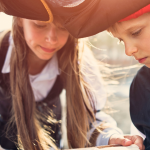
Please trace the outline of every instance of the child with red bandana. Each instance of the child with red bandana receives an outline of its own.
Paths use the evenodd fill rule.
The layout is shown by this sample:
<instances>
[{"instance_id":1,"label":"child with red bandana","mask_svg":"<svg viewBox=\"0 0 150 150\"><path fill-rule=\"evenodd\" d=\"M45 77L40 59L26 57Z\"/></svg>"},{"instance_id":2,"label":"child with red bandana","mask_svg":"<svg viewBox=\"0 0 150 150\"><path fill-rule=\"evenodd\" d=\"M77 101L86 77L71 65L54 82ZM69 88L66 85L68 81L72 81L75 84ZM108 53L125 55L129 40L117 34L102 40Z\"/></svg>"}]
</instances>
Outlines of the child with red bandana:
<instances>
[{"instance_id":1,"label":"child with red bandana","mask_svg":"<svg viewBox=\"0 0 150 150\"><path fill-rule=\"evenodd\" d=\"M144 64L144 65L138 72L133 81L131 85L130 92L130 113L132 121L136 128L146 136L144 143L146 150L150 150L150 5L147 5L147 6L143 8L135 13L123 19L116 23L107 30L114 36L124 43L125 47L125 51L126 55L131 56L132 56L142 64Z\"/></svg>"}]
</instances>

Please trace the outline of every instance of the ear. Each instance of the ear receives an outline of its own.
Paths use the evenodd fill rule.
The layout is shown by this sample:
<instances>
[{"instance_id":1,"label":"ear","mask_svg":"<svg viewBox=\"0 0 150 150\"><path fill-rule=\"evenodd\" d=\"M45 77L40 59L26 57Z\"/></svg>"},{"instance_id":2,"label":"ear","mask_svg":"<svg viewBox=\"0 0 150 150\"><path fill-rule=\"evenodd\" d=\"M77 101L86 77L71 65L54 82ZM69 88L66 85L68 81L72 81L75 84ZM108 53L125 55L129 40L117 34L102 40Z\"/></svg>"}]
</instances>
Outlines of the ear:
<instances>
[{"instance_id":1,"label":"ear","mask_svg":"<svg viewBox=\"0 0 150 150\"><path fill-rule=\"evenodd\" d=\"M21 27L23 27L23 19L21 18L20 17L17 21L18 25Z\"/></svg>"}]
</instances>

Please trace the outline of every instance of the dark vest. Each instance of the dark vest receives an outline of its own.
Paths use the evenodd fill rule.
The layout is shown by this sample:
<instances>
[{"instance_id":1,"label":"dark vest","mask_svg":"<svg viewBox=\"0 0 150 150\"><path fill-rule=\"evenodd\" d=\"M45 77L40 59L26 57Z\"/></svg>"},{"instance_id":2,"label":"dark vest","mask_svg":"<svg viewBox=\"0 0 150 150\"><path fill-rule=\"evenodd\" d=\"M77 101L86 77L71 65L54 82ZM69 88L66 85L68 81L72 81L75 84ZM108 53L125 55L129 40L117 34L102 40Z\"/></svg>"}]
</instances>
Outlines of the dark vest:
<instances>
[{"instance_id":1,"label":"dark vest","mask_svg":"<svg viewBox=\"0 0 150 150\"><path fill-rule=\"evenodd\" d=\"M10 136L11 134L11 138L9 137L8 138L5 131L6 125L6 124L11 116L10 117L10 112L12 105L12 98L10 92L9 72L8 74L2 74L1 71L4 63L8 48L9 44L8 39L9 39L10 31L4 38L2 42L2 44L0 48L0 145L5 149L17 150L16 145L11 140L12 137L13 141L16 140L17 131L16 127L15 127L8 132L8 135ZM61 118L61 107L60 100L59 96L63 88L62 82L61 81L60 76L57 76L57 78L53 87L45 99L39 102L36 102L36 107L40 112L45 113L49 108L52 110L55 119L60 120ZM51 124L47 122L42 123L44 128L45 125L50 127L50 130L52 130L51 135L56 141L56 144L59 148L60 144L60 140L61 138L60 131L60 124Z\"/></svg>"},{"instance_id":2,"label":"dark vest","mask_svg":"<svg viewBox=\"0 0 150 150\"><path fill-rule=\"evenodd\" d=\"M138 71L138 72L133 81L131 85L130 92L130 112L132 121L138 130L142 132L145 136L146 134L146 140L145 138L144 144L146 148L145 150L150 150L150 69L145 66Z\"/></svg>"}]
</instances>

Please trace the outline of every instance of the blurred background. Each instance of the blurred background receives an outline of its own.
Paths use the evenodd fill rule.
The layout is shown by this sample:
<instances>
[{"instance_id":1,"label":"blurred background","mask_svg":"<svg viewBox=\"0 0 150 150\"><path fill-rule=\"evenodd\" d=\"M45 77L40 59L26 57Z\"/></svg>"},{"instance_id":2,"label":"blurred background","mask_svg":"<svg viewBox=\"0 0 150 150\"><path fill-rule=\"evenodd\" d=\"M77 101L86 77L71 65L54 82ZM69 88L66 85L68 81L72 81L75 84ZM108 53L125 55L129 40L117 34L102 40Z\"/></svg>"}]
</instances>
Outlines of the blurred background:
<instances>
[{"instance_id":1,"label":"blurred background","mask_svg":"<svg viewBox=\"0 0 150 150\"><path fill-rule=\"evenodd\" d=\"M90 45L95 57L99 61L101 61L107 64L108 65L106 65L109 70L109 75L108 77L110 82L106 86L106 87L108 91L108 98L109 104L106 106L105 111L107 112L117 121L118 127L122 129L125 134L129 134L130 132L130 128L131 122L129 112L129 88L132 80L137 71L139 70L141 66L131 57L126 56L124 51L124 47L122 43L118 44L118 40L113 38L105 31L103 32L98 34L94 36L89 37L88 40L88 44ZM12 17L6 15L2 13L0 13L0 18L1 22L0 27L0 31L11 28L12 21Z\"/></svg>"}]
</instances>

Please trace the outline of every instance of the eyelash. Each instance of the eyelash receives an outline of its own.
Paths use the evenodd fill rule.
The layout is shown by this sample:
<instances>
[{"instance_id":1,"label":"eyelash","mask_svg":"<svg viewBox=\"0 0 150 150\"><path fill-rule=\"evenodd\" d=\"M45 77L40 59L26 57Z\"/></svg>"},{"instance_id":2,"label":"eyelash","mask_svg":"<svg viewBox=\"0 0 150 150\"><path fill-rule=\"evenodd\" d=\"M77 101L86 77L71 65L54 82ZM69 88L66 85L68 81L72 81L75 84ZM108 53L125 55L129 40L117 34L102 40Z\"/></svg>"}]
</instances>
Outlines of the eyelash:
<instances>
[{"instance_id":1,"label":"eyelash","mask_svg":"<svg viewBox=\"0 0 150 150\"><path fill-rule=\"evenodd\" d=\"M141 32L142 29L141 29L137 31L131 34L134 36L138 36Z\"/></svg>"},{"instance_id":2,"label":"eyelash","mask_svg":"<svg viewBox=\"0 0 150 150\"><path fill-rule=\"evenodd\" d=\"M41 28L45 28L47 26L45 25L37 25L36 23L36 27ZM61 27L57 27L61 30L66 31L66 29Z\"/></svg>"},{"instance_id":3,"label":"eyelash","mask_svg":"<svg viewBox=\"0 0 150 150\"><path fill-rule=\"evenodd\" d=\"M132 32L132 36L137 36L141 33L142 29L141 29L137 31L133 33ZM124 41L121 39L119 39L118 44L122 43Z\"/></svg>"},{"instance_id":4,"label":"eyelash","mask_svg":"<svg viewBox=\"0 0 150 150\"><path fill-rule=\"evenodd\" d=\"M34 24L37 26L35 27L42 28L46 27L46 25L42 25Z\"/></svg>"},{"instance_id":5,"label":"eyelash","mask_svg":"<svg viewBox=\"0 0 150 150\"><path fill-rule=\"evenodd\" d=\"M45 28L47 26L45 25L39 25L35 23L35 26L38 28ZM62 27L59 27L57 28L63 31L66 31L66 29Z\"/></svg>"}]
</instances>

